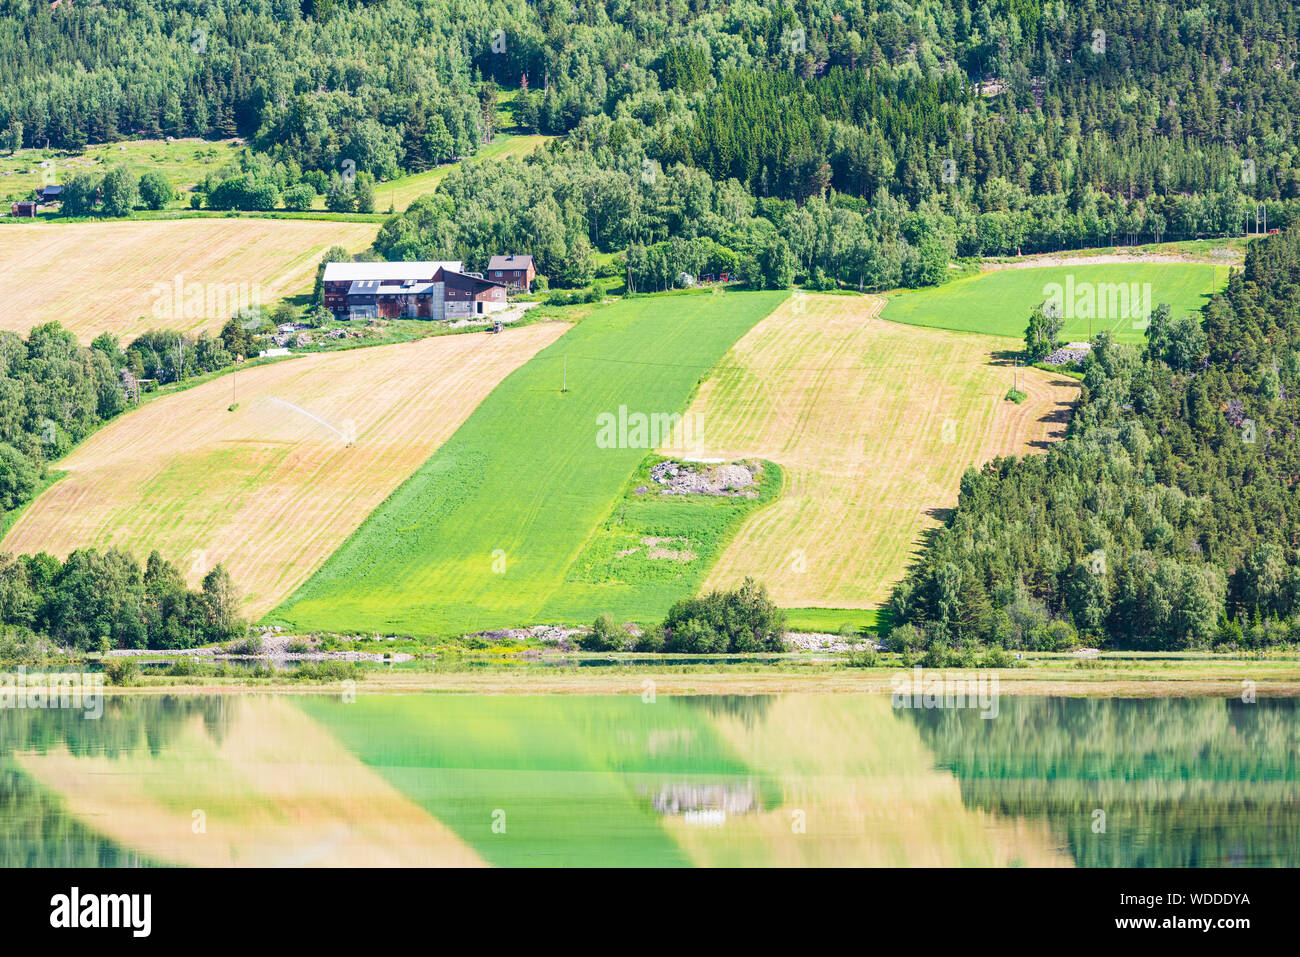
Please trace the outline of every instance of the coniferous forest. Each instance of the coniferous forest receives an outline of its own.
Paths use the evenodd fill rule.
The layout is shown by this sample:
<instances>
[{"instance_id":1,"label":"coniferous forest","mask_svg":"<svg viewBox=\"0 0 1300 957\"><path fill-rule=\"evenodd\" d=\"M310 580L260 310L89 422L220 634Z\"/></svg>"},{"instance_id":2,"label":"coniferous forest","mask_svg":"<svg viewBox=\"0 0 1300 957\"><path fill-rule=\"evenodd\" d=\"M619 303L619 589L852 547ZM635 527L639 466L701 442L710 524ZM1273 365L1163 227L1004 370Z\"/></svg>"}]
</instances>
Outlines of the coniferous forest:
<instances>
[{"instance_id":1,"label":"coniferous forest","mask_svg":"<svg viewBox=\"0 0 1300 957\"><path fill-rule=\"evenodd\" d=\"M646 291L663 288L683 271L728 270L763 285L781 285L794 276L869 289L940 281L947 258L1225 235L1293 222L1300 196L1295 58L1300 12L1283 0L1228 0L1210 7L1196 2L993 0L851 0L789 3L471 0L253 0L36 5L11 0L0 5L0 125L9 144L69 148L131 136L244 137L255 152L235 184L205 183L208 205L227 209L312 183L319 193L344 168L381 181L471 155L508 119L519 129L561 137L540 155L447 183L453 206L415 208L381 237L379 252L477 260L481 248L537 232L542 270L564 285L591 281L594 253L627 250L629 286Z\"/></svg>"}]
</instances>

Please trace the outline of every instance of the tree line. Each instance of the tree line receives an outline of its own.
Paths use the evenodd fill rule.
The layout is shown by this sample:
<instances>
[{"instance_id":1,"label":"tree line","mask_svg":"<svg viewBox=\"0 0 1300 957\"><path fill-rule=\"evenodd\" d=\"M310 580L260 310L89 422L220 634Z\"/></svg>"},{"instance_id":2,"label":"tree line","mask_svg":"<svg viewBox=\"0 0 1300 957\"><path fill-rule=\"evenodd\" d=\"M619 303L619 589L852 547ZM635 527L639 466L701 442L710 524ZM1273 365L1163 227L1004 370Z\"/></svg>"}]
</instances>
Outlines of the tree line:
<instances>
[{"instance_id":1,"label":"tree line","mask_svg":"<svg viewBox=\"0 0 1300 957\"><path fill-rule=\"evenodd\" d=\"M102 5L0 6L0 55L17 73L0 93L0 124L10 145L71 147L133 135L245 136L257 157L204 182L197 201L218 209L308 208L318 195L335 211L373 209L373 183L471 154L498 129L498 93L511 100L518 126L564 136L564 173L577 164L590 172L585 199L557 184L554 207L536 213L552 274L576 284L587 278L586 247L605 252L705 236L740 256L737 267L770 283L795 275L869 287L933 282L941 255L1001 255L1102 244L1226 235L1254 227L1262 203L1271 226L1287 227L1300 205L1299 100L1292 46L1300 12L1280 0L1226 0L1211 9L1194 0L1083 0L943 0L906 11L882 0L804 0L776 6L703 2L681 9L665 4L393 0L388 3L207 0L178 9L140 0L130 10ZM681 166L727 192L747 220L738 236L689 223L695 211L666 206L653 183ZM477 198L458 195L451 213L510 235L519 191L496 179ZM835 210L836 227L815 241L791 237L790 209ZM427 239L432 248L484 246L467 228ZM693 253L666 267L662 248L643 285L655 287ZM120 206L124 185L114 183L106 209Z\"/></svg>"},{"instance_id":2,"label":"tree line","mask_svg":"<svg viewBox=\"0 0 1300 957\"><path fill-rule=\"evenodd\" d=\"M189 589L178 569L153 551L143 567L130 554L114 548L103 551L83 549L72 552L63 562L46 553L29 556L0 555L0 626L8 637L12 630L20 635L36 635L77 651L106 651L117 648L185 649L237 637L245 631L233 583L222 564L210 569L197 590Z\"/></svg>"}]
</instances>

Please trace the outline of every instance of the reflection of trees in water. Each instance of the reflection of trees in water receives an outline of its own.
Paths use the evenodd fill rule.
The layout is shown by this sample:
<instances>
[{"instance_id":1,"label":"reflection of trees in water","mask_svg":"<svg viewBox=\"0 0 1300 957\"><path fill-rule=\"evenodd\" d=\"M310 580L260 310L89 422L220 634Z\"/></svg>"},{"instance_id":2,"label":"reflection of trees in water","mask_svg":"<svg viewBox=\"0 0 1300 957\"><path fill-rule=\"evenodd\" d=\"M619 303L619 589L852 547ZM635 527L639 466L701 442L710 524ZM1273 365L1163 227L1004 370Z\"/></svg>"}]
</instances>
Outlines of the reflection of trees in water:
<instances>
[{"instance_id":1,"label":"reflection of trees in water","mask_svg":"<svg viewBox=\"0 0 1300 957\"><path fill-rule=\"evenodd\" d=\"M219 742L225 721L223 699L216 697L105 697L103 715L97 719L87 718L85 708L39 709L0 708L0 867L111 867L149 865L134 852L99 836L64 813L60 799L39 785L10 760L14 752L43 751L65 747L74 754L102 754L112 757L144 747L157 756L194 715L202 715L209 732Z\"/></svg>"},{"instance_id":2,"label":"reflection of trees in water","mask_svg":"<svg viewBox=\"0 0 1300 957\"><path fill-rule=\"evenodd\" d=\"M1300 705L1294 700L1263 699L1249 706L1235 699L1178 699L1130 700L1003 697L997 719L985 720L972 710L906 710L940 765L958 776L965 804L1011 816L1045 818L1064 830L1077 863L1091 866L1300 865L1300 802L1297 798L1297 746L1300 742ZM1095 810L1105 811L1106 833L1093 833Z\"/></svg>"},{"instance_id":3,"label":"reflection of trees in water","mask_svg":"<svg viewBox=\"0 0 1300 957\"><path fill-rule=\"evenodd\" d=\"M63 812L59 798L44 789L6 759L0 757L0 867L107 867L148 866L151 862L142 859L132 851L100 837Z\"/></svg>"},{"instance_id":4,"label":"reflection of trees in water","mask_svg":"<svg viewBox=\"0 0 1300 957\"><path fill-rule=\"evenodd\" d=\"M145 746L153 756L158 756L186 722L196 715L201 715L210 734L219 742L225 720L225 710L238 705L217 696L173 696L119 697L104 697L102 716L97 719L87 717L85 707L38 709L0 708L0 756L27 750L42 751L63 746L75 754L102 754L112 757Z\"/></svg>"},{"instance_id":5,"label":"reflection of trees in water","mask_svg":"<svg viewBox=\"0 0 1300 957\"><path fill-rule=\"evenodd\" d=\"M690 706L701 708L711 715L732 717L740 719L748 729L766 717L773 701L772 695L690 695L678 699Z\"/></svg>"}]
</instances>

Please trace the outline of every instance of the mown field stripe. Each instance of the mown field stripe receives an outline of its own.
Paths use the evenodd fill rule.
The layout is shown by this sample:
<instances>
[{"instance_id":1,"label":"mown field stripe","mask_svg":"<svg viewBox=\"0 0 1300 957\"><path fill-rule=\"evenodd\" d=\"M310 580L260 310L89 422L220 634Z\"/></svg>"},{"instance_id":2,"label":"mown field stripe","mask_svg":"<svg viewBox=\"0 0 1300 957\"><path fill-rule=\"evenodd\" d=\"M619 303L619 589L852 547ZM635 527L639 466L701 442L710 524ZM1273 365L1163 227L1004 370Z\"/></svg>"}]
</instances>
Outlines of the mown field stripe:
<instances>
[{"instance_id":1,"label":"mown field stripe","mask_svg":"<svg viewBox=\"0 0 1300 957\"><path fill-rule=\"evenodd\" d=\"M300 590L268 619L301 628L429 634L506 627L532 623L563 590L567 570L655 442L603 449L596 440L599 415L682 412L699 382L735 342L785 298L785 292L729 293L634 298L600 309L504 380L433 457L385 502ZM570 611L585 616L610 609L594 594L591 605Z\"/></svg>"}]
</instances>

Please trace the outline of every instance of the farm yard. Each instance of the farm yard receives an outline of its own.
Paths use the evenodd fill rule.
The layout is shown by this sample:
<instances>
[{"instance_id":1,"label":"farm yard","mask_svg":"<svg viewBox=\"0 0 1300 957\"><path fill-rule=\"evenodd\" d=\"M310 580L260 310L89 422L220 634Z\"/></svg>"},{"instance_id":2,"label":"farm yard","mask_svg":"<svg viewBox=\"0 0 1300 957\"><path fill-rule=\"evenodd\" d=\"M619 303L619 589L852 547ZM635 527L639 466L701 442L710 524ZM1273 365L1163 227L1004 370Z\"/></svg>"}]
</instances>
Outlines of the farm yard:
<instances>
[{"instance_id":1,"label":"farm yard","mask_svg":"<svg viewBox=\"0 0 1300 957\"><path fill-rule=\"evenodd\" d=\"M1165 262L1082 263L1078 264L1023 268L1001 268L954 280L939 286L890 293L882 316L890 321L933 328L1023 339L1031 310L1048 298L1051 284L1058 284L1064 305L1063 340L1088 341L1096 332L1111 330L1119 341L1143 342L1145 325L1122 307L1140 297L1144 284L1150 284L1150 307L1169 302L1174 315L1198 314L1210 295L1224 287L1232 267L1205 263ZM1083 297L1090 294L1094 296L1091 320ZM1131 295L1136 285L1139 295Z\"/></svg>"},{"instance_id":2,"label":"farm yard","mask_svg":"<svg viewBox=\"0 0 1300 957\"><path fill-rule=\"evenodd\" d=\"M374 630L408 634L459 633L562 618L586 624L602 611L644 619L662 614L673 600L693 589L689 575L672 582L569 582L570 569L655 444L642 436L604 445L599 439L601 415L681 413L701 380L737 339L786 299L786 292L716 292L637 298L598 309L501 383L427 463L380 507L327 563L267 620L303 629Z\"/></svg>"},{"instance_id":3,"label":"farm yard","mask_svg":"<svg viewBox=\"0 0 1300 957\"><path fill-rule=\"evenodd\" d=\"M956 500L963 469L998 455L1032 453L1064 429L1068 407L1079 391L1075 380L1034 369L1020 369L1020 386L1029 396L1021 405L1004 400L1013 374L1007 340L912 327L879 320L882 299L797 294L740 340L703 385L687 416L702 424L689 446L660 450L707 459L765 458L779 464L786 478L780 499L747 517L708 575L704 588L735 586L749 574L766 583L779 605L794 608L867 608L879 605L902 574L921 537Z\"/></svg>"},{"instance_id":4,"label":"farm yard","mask_svg":"<svg viewBox=\"0 0 1300 957\"><path fill-rule=\"evenodd\" d=\"M397 345L309 355L251 368L146 404L104 427L57 464L67 473L32 503L2 541L4 552L66 554L77 547L123 547L143 559L154 548L175 563L194 585L218 561L226 564L251 616L261 615L295 590L395 488L420 467L506 375L564 333L563 323L540 323L501 334L440 336Z\"/></svg>"},{"instance_id":5,"label":"farm yard","mask_svg":"<svg viewBox=\"0 0 1300 957\"><path fill-rule=\"evenodd\" d=\"M224 218L162 221L26 224L0 229L0 280L10 291L0 309L0 329L23 333L41 323L57 320L86 343L104 331L128 339L151 328L165 327L188 332L217 331L231 316L244 296L268 305L283 296L309 292L323 251L336 244L358 251L373 243L378 224L291 220Z\"/></svg>"}]
</instances>

